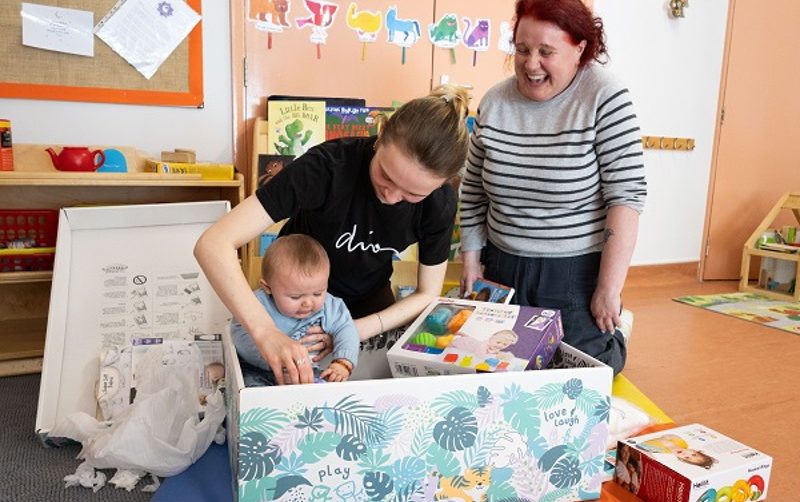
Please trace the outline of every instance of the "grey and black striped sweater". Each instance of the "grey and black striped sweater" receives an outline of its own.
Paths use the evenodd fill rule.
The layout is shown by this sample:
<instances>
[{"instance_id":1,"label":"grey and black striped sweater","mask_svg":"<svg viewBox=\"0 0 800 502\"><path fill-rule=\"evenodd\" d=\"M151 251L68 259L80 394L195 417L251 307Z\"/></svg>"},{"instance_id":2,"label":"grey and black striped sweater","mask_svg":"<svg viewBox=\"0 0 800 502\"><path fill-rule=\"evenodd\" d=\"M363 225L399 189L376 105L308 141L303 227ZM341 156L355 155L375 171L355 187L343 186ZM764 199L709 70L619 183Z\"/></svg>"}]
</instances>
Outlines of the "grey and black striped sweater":
<instances>
[{"instance_id":1,"label":"grey and black striped sweater","mask_svg":"<svg viewBox=\"0 0 800 502\"><path fill-rule=\"evenodd\" d=\"M557 96L545 102L532 101L519 94L513 77L492 87L481 101L472 135L461 190L461 231L462 251L480 250L488 238L500 249L519 256L534 257L574 256L601 250L607 209L615 205L624 205L642 212L647 190L640 131L629 92L615 81L605 69L593 64L580 69L568 88Z\"/></svg>"}]
</instances>

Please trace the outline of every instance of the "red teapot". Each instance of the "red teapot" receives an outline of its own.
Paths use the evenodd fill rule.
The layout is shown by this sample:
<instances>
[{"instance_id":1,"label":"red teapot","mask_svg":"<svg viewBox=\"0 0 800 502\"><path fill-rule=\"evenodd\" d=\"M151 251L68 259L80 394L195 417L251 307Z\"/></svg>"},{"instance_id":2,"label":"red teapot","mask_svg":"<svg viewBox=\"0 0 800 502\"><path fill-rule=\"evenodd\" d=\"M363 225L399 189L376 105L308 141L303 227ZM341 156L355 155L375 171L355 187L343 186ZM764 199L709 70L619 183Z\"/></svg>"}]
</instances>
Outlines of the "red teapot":
<instances>
[{"instance_id":1,"label":"red teapot","mask_svg":"<svg viewBox=\"0 0 800 502\"><path fill-rule=\"evenodd\" d=\"M57 170L64 171L96 171L105 161L105 156L103 150L90 150L86 147L73 147L65 146L58 156L52 148L47 148L45 151L50 154L54 166Z\"/></svg>"}]
</instances>

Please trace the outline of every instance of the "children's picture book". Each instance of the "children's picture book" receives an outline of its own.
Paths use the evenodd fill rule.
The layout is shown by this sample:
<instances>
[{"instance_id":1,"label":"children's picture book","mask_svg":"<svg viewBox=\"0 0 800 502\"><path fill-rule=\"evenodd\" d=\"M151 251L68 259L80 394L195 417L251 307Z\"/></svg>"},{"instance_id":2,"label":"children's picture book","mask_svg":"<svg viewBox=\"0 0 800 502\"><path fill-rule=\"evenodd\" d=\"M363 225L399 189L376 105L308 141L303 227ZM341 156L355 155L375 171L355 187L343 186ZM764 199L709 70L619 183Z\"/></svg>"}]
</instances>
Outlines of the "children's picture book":
<instances>
[{"instance_id":1,"label":"children's picture book","mask_svg":"<svg viewBox=\"0 0 800 502\"><path fill-rule=\"evenodd\" d=\"M165 174L200 174L202 179L213 180L233 180L235 171L233 164L223 163L197 163L169 162L147 159L145 162L144 171L147 172Z\"/></svg>"},{"instance_id":2,"label":"children's picture book","mask_svg":"<svg viewBox=\"0 0 800 502\"><path fill-rule=\"evenodd\" d=\"M460 288L460 281L445 281L442 288L441 293L441 297L454 298L461 298Z\"/></svg>"},{"instance_id":3,"label":"children's picture book","mask_svg":"<svg viewBox=\"0 0 800 502\"><path fill-rule=\"evenodd\" d=\"M274 233L266 232L260 235L259 242L259 251L258 256L264 256L267 248L278 238L278 234Z\"/></svg>"},{"instance_id":4,"label":"children's picture book","mask_svg":"<svg viewBox=\"0 0 800 502\"><path fill-rule=\"evenodd\" d=\"M267 96L267 101L320 101L332 106L357 106L361 107L366 106L366 100L363 98L328 96L314 96L292 95L275 94Z\"/></svg>"},{"instance_id":5,"label":"children's picture book","mask_svg":"<svg viewBox=\"0 0 800 502\"><path fill-rule=\"evenodd\" d=\"M268 118L268 132L267 136L268 146L267 154L296 157L302 155L313 146L325 141L325 101L282 101L269 100L267 104Z\"/></svg>"},{"instance_id":6,"label":"children's picture book","mask_svg":"<svg viewBox=\"0 0 800 502\"><path fill-rule=\"evenodd\" d=\"M281 155L259 154L258 159L258 168L253 185L256 188L264 185L268 182L295 158L289 155Z\"/></svg>"},{"instance_id":7,"label":"children's picture book","mask_svg":"<svg viewBox=\"0 0 800 502\"><path fill-rule=\"evenodd\" d=\"M482 278L478 278L473 284L472 291L466 298L472 300L506 304L510 304L512 297L516 289Z\"/></svg>"},{"instance_id":8,"label":"children's picture book","mask_svg":"<svg viewBox=\"0 0 800 502\"><path fill-rule=\"evenodd\" d=\"M326 140L330 140L345 137L365 137L377 135L395 109L390 107L370 107L332 106L328 105L326 109Z\"/></svg>"}]
</instances>

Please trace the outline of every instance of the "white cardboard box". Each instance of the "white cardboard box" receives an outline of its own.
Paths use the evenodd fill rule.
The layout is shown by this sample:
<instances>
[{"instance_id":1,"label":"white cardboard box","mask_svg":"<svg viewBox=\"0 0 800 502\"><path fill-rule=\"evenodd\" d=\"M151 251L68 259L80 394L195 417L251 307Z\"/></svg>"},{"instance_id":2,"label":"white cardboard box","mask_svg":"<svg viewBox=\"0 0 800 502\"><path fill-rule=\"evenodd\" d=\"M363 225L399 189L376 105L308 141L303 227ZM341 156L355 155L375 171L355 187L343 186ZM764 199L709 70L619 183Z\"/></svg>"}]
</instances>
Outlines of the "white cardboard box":
<instances>
[{"instance_id":1,"label":"white cardboard box","mask_svg":"<svg viewBox=\"0 0 800 502\"><path fill-rule=\"evenodd\" d=\"M193 256L193 247L200 234L229 210L229 201L72 208L61 209L59 219L58 234L36 425L36 431L44 437L64 417L79 411L95 416L97 407L95 385L99 377L99 355L104 346L127 343L133 338L156 337L190 339L205 333L222 333L231 317L206 280Z\"/></svg>"},{"instance_id":2,"label":"white cardboard box","mask_svg":"<svg viewBox=\"0 0 800 502\"><path fill-rule=\"evenodd\" d=\"M486 372L521 371L546 368L563 336L563 327L559 310L534 307L484 302L455 298L439 298L429 304L388 352L388 360L393 377L411 377Z\"/></svg>"},{"instance_id":3,"label":"white cardboard box","mask_svg":"<svg viewBox=\"0 0 800 502\"><path fill-rule=\"evenodd\" d=\"M773 458L700 424L692 424L636 437L618 443L616 459L615 481L645 502L682 502L759 501L767 498L767 491Z\"/></svg>"},{"instance_id":4,"label":"white cardboard box","mask_svg":"<svg viewBox=\"0 0 800 502\"><path fill-rule=\"evenodd\" d=\"M534 371L419 377L411 379L378 379L298 386L245 388L229 335L225 339L229 450L235 494L239 502L263 500L432 501L438 495L440 500L505 500L588 500L600 497L608 423L612 374L611 368L563 343L553 362L565 368ZM386 353L382 350L367 355L369 360Z\"/></svg>"}]
</instances>

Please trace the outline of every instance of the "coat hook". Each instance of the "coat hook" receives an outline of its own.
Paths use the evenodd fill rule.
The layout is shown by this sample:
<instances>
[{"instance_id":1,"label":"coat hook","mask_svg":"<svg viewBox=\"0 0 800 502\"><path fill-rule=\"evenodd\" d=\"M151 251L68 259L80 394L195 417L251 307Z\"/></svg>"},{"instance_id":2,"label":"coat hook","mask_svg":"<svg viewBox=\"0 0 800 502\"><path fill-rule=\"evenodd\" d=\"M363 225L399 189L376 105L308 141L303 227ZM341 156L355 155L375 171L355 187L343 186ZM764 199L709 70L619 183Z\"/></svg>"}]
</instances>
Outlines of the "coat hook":
<instances>
[{"instance_id":1,"label":"coat hook","mask_svg":"<svg viewBox=\"0 0 800 502\"><path fill-rule=\"evenodd\" d=\"M671 12L673 17L678 18L684 18L684 10L688 5L688 0L670 0L669 5Z\"/></svg>"}]
</instances>

